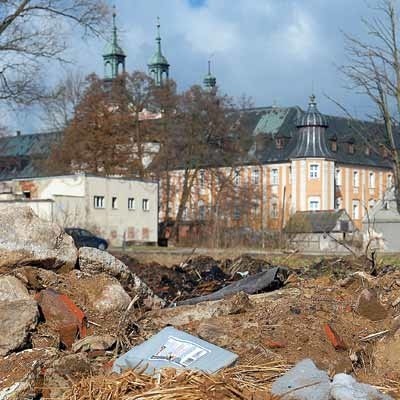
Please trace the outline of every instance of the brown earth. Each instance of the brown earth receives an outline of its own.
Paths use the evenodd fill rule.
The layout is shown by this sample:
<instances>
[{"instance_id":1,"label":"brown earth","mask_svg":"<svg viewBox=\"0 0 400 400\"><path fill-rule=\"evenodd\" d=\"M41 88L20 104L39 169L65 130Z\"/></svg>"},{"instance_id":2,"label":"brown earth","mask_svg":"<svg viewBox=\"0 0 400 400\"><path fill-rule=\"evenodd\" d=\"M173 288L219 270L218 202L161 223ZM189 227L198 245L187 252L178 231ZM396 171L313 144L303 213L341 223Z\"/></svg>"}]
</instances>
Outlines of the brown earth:
<instances>
[{"instance_id":1,"label":"brown earth","mask_svg":"<svg viewBox=\"0 0 400 400\"><path fill-rule=\"evenodd\" d=\"M115 350L88 353L87 358L95 374L109 370L112 361L120 354L150 337L167 325L172 325L239 354L239 366L260 364L271 361L293 364L305 358L312 358L320 368L333 372L346 372L354 374L358 380L384 387L395 397L400 394L400 373L398 367L399 351L399 324L395 323L395 317L400 314L400 304L392 306L400 295L400 270L390 266L380 268L376 277L370 275L368 266L363 259L342 258L330 259L305 267L295 268L283 288L275 291L248 296L242 293L220 301L198 303L194 306L185 306L149 311L136 305L128 312L118 312L102 315L94 309L92 301L99 293L101 280L108 279L103 275L87 276L77 269L62 275L47 271L43 274L36 268L21 268L15 273L26 285L32 295L48 286L70 297L74 303L84 311L89 322L88 335L111 335L117 338L117 346ZM207 257L196 258L183 264L168 267L155 263L143 264L134 259L120 256L122 260L157 294L171 301L198 296L216 290L234 280L240 279L239 272L255 273L269 266L268 262L247 257L218 261ZM41 321L32 336L33 353L26 353L23 357L40 358L40 352L49 347L58 353L59 340L57 330L49 323ZM382 319L373 321L356 312L359 296L365 288L373 289L379 306L375 311L382 311ZM336 350L327 337L323 327L328 323L346 344L346 350ZM4 359L0 365L0 383L9 383L26 371L17 367L10 379ZM369 335L384 331L380 336L364 339ZM17 353L11 357L22 357L23 353ZM71 380L80 379L79 374ZM72 354L63 350L64 355Z\"/></svg>"}]
</instances>

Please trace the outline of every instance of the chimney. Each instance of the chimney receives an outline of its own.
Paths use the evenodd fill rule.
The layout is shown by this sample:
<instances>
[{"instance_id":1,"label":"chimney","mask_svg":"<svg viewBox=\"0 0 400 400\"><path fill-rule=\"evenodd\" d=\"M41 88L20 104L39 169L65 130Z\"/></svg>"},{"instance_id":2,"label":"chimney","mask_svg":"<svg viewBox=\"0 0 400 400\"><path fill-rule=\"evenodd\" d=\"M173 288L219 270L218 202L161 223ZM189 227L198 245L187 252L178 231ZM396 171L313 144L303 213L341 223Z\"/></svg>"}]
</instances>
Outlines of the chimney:
<instances>
[{"instance_id":1,"label":"chimney","mask_svg":"<svg viewBox=\"0 0 400 400\"><path fill-rule=\"evenodd\" d=\"M20 136L21 135L21 131L19 130L16 131L16 136Z\"/></svg>"}]
</instances>

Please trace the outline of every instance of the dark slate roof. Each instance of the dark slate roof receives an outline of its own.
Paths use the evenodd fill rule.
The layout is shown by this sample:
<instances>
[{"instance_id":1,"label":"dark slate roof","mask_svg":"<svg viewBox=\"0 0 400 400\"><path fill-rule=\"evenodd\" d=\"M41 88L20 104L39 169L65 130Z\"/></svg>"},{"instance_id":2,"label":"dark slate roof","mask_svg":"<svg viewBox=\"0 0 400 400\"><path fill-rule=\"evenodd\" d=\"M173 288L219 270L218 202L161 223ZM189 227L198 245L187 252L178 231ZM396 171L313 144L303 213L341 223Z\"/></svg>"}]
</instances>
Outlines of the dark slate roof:
<instances>
[{"instance_id":1,"label":"dark slate roof","mask_svg":"<svg viewBox=\"0 0 400 400\"><path fill-rule=\"evenodd\" d=\"M255 140L248 153L248 164L255 162L259 163L286 162L291 158L298 143L299 131L297 127L305 113L298 107L279 108L273 107L243 110L241 120L247 124L247 128ZM366 165L390 168L390 161L382 156L380 152L380 144L386 144L383 124L358 120L354 120L343 117L324 115L324 120L328 125L325 132L328 144L335 139L337 143L337 151L332 153L334 159L338 162L344 164ZM280 149L276 143L276 138L283 138L284 146ZM353 141L355 153L351 154L348 150L348 143ZM396 135L400 147L400 132L396 131ZM367 147L370 149L369 154L365 152Z\"/></svg>"},{"instance_id":2,"label":"dark slate roof","mask_svg":"<svg viewBox=\"0 0 400 400\"><path fill-rule=\"evenodd\" d=\"M310 211L296 212L290 219L286 225L285 230L286 233L328 233L333 231L339 219L343 214L347 214L345 210L333 210L331 211Z\"/></svg>"},{"instance_id":3,"label":"dark slate roof","mask_svg":"<svg viewBox=\"0 0 400 400\"><path fill-rule=\"evenodd\" d=\"M40 170L38 162L46 158L50 153L53 146L61 142L62 136L62 132L48 132L50 133L33 134L27 135L9 136L0 138L0 180L7 180L17 178L29 178L43 175L44 172Z\"/></svg>"},{"instance_id":4,"label":"dark slate roof","mask_svg":"<svg viewBox=\"0 0 400 400\"><path fill-rule=\"evenodd\" d=\"M260 164L286 162L290 160L298 143L299 133L298 127L305 113L300 107L261 107L243 110L238 113L237 117L243 125L248 136L248 150L246 158L237 162L243 164ZM382 124L350 119L342 117L324 115L322 122L329 124L325 133L329 142L334 139L337 143L337 151L333 153L333 158L338 162L344 164L367 165L390 168L390 161L381 156L379 145L385 142ZM42 175L36 160L48 157L52 147L62 140L62 132L45 133L4 137L0 139L0 180L34 177ZM354 142L355 154L350 154L347 147L350 142ZM366 147L370 147L370 153L368 156L365 151ZM400 135L397 131L399 142L400 148ZM279 138L280 145L276 146ZM221 165L225 162L221 161Z\"/></svg>"},{"instance_id":5,"label":"dark slate roof","mask_svg":"<svg viewBox=\"0 0 400 400\"><path fill-rule=\"evenodd\" d=\"M310 98L309 107L306 113L304 113L297 123L297 127L327 127L328 125L326 117L321 114L318 110L314 94Z\"/></svg>"}]
</instances>

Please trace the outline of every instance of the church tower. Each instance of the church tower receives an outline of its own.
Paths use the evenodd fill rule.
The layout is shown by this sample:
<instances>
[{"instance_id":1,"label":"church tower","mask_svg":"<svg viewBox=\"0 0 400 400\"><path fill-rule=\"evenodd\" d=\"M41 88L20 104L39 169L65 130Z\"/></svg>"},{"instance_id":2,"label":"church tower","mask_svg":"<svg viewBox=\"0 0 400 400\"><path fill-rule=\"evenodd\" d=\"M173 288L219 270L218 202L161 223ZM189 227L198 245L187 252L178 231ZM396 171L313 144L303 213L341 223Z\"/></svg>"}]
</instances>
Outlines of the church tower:
<instances>
[{"instance_id":1,"label":"church tower","mask_svg":"<svg viewBox=\"0 0 400 400\"><path fill-rule=\"evenodd\" d=\"M157 22L157 35L156 39L157 45L156 51L152 58L149 60L148 67L150 76L153 78L156 85L160 86L169 79L169 63L165 57L162 53L161 45L160 26L160 21L158 17Z\"/></svg>"},{"instance_id":2,"label":"church tower","mask_svg":"<svg viewBox=\"0 0 400 400\"><path fill-rule=\"evenodd\" d=\"M205 90L212 92L216 86L216 77L211 74L211 62L209 59L208 64L208 73L205 77L203 81L204 86Z\"/></svg>"},{"instance_id":3,"label":"church tower","mask_svg":"<svg viewBox=\"0 0 400 400\"><path fill-rule=\"evenodd\" d=\"M117 31L116 22L116 13L114 7L113 18L112 37L109 43L106 45L103 56L104 64L104 78L107 80L111 80L115 78L120 74L125 73L125 62L126 56L124 52L121 48L118 43Z\"/></svg>"}]
</instances>

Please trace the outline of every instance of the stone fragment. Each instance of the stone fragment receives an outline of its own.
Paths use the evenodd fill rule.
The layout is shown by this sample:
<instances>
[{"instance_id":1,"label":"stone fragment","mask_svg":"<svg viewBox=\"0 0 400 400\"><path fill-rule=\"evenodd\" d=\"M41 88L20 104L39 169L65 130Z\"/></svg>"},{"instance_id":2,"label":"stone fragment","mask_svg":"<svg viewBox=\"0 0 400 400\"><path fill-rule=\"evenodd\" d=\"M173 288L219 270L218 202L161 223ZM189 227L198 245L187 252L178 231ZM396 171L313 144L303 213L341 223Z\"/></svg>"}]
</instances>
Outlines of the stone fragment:
<instances>
[{"instance_id":1,"label":"stone fragment","mask_svg":"<svg viewBox=\"0 0 400 400\"><path fill-rule=\"evenodd\" d=\"M330 384L330 380L328 375L325 371L319 370L311 359L304 359L297 364L286 373L275 381L272 386L271 391L273 395L277 396L282 400L329 400Z\"/></svg>"},{"instance_id":2,"label":"stone fragment","mask_svg":"<svg viewBox=\"0 0 400 400\"><path fill-rule=\"evenodd\" d=\"M57 285L61 277L56 273L52 271L34 267L29 266L26 266L15 269L12 274L21 281L27 288L31 290L38 291L45 289L49 287Z\"/></svg>"},{"instance_id":3,"label":"stone fragment","mask_svg":"<svg viewBox=\"0 0 400 400\"><path fill-rule=\"evenodd\" d=\"M154 293L138 276L131 272L127 266L119 260L107 252L102 251L94 248L84 247L79 249L78 257L80 270L86 274L95 275L105 273L117 279L132 298L138 295L140 301L150 308L155 307L161 307L165 305L165 301L158 297Z\"/></svg>"},{"instance_id":4,"label":"stone fragment","mask_svg":"<svg viewBox=\"0 0 400 400\"><path fill-rule=\"evenodd\" d=\"M331 400L355 400L353 399L361 400L392 400L391 397L381 393L372 386L367 384L362 383L358 383L352 376L345 374L341 373L334 376L333 381L331 387Z\"/></svg>"},{"instance_id":5,"label":"stone fragment","mask_svg":"<svg viewBox=\"0 0 400 400\"><path fill-rule=\"evenodd\" d=\"M91 375L92 371L89 361L84 353L80 353L78 354L69 354L55 360L45 371L43 387L43 398L48 399L62 399L65 391L72 385L72 382L83 378L83 377Z\"/></svg>"},{"instance_id":6,"label":"stone fragment","mask_svg":"<svg viewBox=\"0 0 400 400\"><path fill-rule=\"evenodd\" d=\"M87 303L90 309L96 310L99 314L105 315L109 313L118 312L126 310L131 301L131 297L127 293L121 285L116 279L103 274L97 276L96 281L96 290L88 290L86 293Z\"/></svg>"},{"instance_id":7,"label":"stone fragment","mask_svg":"<svg viewBox=\"0 0 400 400\"><path fill-rule=\"evenodd\" d=\"M87 332L86 324L87 322L86 317L82 310L67 296L59 293L52 289L47 289L40 292L37 297L40 309L46 321L54 326L60 332L60 341L68 350L72 345L76 338L80 337L82 338L86 336Z\"/></svg>"},{"instance_id":8,"label":"stone fragment","mask_svg":"<svg viewBox=\"0 0 400 400\"><path fill-rule=\"evenodd\" d=\"M31 300L28 291L21 281L16 278L12 276L2 276L0 279L0 302L3 301L29 300Z\"/></svg>"},{"instance_id":9,"label":"stone fragment","mask_svg":"<svg viewBox=\"0 0 400 400\"><path fill-rule=\"evenodd\" d=\"M30 332L36 327L38 319L38 312L37 303L31 299L27 300L5 301L0 302L0 356L4 356L14 351L23 349L30 343Z\"/></svg>"},{"instance_id":10,"label":"stone fragment","mask_svg":"<svg viewBox=\"0 0 400 400\"><path fill-rule=\"evenodd\" d=\"M364 317L373 321L376 321L384 319L387 317L388 313L384 306L380 302L377 295L376 291L372 289L364 289L360 294L356 306L356 312L360 315Z\"/></svg>"},{"instance_id":11,"label":"stone fragment","mask_svg":"<svg viewBox=\"0 0 400 400\"><path fill-rule=\"evenodd\" d=\"M24 265L39 266L46 269L56 270L60 269L69 270L74 268L77 258L77 250L71 237L65 233L63 229L55 223L44 221L37 216L30 207L7 207L9 208L0 210L0 267L5 267L10 269Z\"/></svg>"},{"instance_id":12,"label":"stone fragment","mask_svg":"<svg viewBox=\"0 0 400 400\"><path fill-rule=\"evenodd\" d=\"M53 349L30 349L15 353L0 359L0 400L31 400L41 398L41 389L40 375L45 364L57 356L57 352Z\"/></svg>"},{"instance_id":13,"label":"stone fragment","mask_svg":"<svg viewBox=\"0 0 400 400\"><path fill-rule=\"evenodd\" d=\"M72 349L75 352L91 352L101 350L108 350L112 348L115 344L116 340L113 336L109 335L105 335L101 336L88 336L78 341L73 344Z\"/></svg>"}]
</instances>

